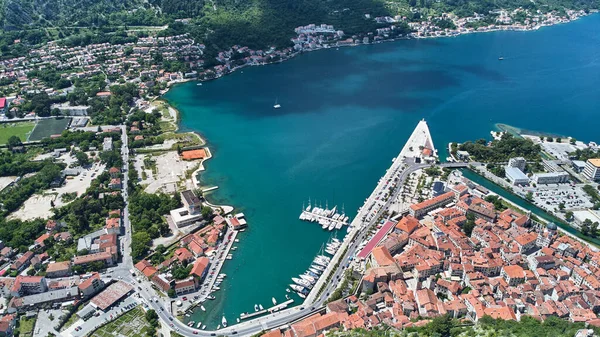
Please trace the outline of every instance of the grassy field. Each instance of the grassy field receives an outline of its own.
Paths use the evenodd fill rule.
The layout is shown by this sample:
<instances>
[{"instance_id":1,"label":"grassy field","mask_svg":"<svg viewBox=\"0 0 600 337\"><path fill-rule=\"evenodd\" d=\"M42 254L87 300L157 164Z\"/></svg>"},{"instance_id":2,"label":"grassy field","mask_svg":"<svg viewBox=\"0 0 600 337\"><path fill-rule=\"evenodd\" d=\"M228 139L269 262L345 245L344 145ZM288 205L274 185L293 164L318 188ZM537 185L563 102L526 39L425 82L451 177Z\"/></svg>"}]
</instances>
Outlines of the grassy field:
<instances>
[{"instance_id":1,"label":"grassy field","mask_svg":"<svg viewBox=\"0 0 600 337\"><path fill-rule=\"evenodd\" d=\"M4 123L0 124L0 144L6 144L11 136L15 136L19 137L22 142L25 142L36 124L33 122L20 122L18 123Z\"/></svg>"},{"instance_id":2,"label":"grassy field","mask_svg":"<svg viewBox=\"0 0 600 337\"><path fill-rule=\"evenodd\" d=\"M92 335L92 337L112 337L117 335L131 337L141 337L145 335L143 331L145 327L149 327L149 325L145 318L145 314L139 306L121 316L114 321L107 324L95 331Z\"/></svg>"},{"instance_id":3,"label":"grassy field","mask_svg":"<svg viewBox=\"0 0 600 337\"><path fill-rule=\"evenodd\" d=\"M19 336L23 337L27 337L32 336L33 330L35 326L36 319L34 318L28 319L24 317L20 319L19 324L19 332L20 332Z\"/></svg>"},{"instance_id":4,"label":"grassy field","mask_svg":"<svg viewBox=\"0 0 600 337\"><path fill-rule=\"evenodd\" d=\"M50 135L60 134L64 131L69 124L71 120L70 118L53 118L51 119L44 119L39 121L29 137L29 141L36 141L52 136Z\"/></svg>"}]
</instances>

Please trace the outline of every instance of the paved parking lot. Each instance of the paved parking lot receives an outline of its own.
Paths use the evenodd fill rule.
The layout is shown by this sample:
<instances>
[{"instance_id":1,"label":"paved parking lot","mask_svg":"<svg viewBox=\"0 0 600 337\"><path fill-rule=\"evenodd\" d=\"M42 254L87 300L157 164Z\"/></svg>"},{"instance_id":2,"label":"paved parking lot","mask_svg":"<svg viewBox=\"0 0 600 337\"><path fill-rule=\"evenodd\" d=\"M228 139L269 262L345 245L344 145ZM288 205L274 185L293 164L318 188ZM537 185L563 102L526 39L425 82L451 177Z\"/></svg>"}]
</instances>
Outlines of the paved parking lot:
<instances>
[{"instance_id":1,"label":"paved parking lot","mask_svg":"<svg viewBox=\"0 0 600 337\"><path fill-rule=\"evenodd\" d=\"M571 209L578 209L589 208L593 206L593 203L589 200L589 196L585 192L580 186L573 186L565 184L553 185L532 191L534 203L539 206L548 210L559 211L559 204L564 203L566 210Z\"/></svg>"},{"instance_id":2,"label":"paved parking lot","mask_svg":"<svg viewBox=\"0 0 600 337\"><path fill-rule=\"evenodd\" d=\"M63 311L59 309L50 309L48 310L39 310L36 323L33 334L33 337L47 337L51 333L56 335L60 334L54 328L59 322L59 316L63 315Z\"/></svg>"},{"instance_id":3,"label":"paved parking lot","mask_svg":"<svg viewBox=\"0 0 600 337\"><path fill-rule=\"evenodd\" d=\"M139 304L136 296L129 295L129 296L110 309L106 313L99 310L90 318L85 321L81 319L78 320L63 332L61 333L66 336L85 336L105 323L116 319L121 315L137 306Z\"/></svg>"}]
</instances>

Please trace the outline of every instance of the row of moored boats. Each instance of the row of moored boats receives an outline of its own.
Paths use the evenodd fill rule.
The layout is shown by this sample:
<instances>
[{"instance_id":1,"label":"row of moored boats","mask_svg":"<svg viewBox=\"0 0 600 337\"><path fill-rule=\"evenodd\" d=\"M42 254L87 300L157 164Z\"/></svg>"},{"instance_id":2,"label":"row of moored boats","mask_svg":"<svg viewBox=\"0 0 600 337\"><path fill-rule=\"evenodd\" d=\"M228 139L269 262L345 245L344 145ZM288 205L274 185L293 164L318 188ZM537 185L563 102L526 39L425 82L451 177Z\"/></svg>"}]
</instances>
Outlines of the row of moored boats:
<instances>
[{"instance_id":1,"label":"row of moored boats","mask_svg":"<svg viewBox=\"0 0 600 337\"><path fill-rule=\"evenodd\" d=\"M343 210L341 214L337 212L337 206L335 206L331 209L318 207L316 206L312 207L309 200L309 206L303 209L298 219L305 221L316 222L320 224L323 229L331 231L335 229L340 230L343 226L348 224L349 217L344 214Z\"/></svg>"},{"instance_id":2,"label":"row of moored boats","mask_svg":"<svg viewBox=\"0 0 600 337\"><path fill-rule=\"evenodd\" d=\"M290 288L298 294L302 298L306 298L306 297L324 271L327 266L331 260L331 258L327 256L323 255L318 255L313 262L306 272L298 277L293 277L292 280L295 284L290 284Z\"/></svg>"}]
</instances>

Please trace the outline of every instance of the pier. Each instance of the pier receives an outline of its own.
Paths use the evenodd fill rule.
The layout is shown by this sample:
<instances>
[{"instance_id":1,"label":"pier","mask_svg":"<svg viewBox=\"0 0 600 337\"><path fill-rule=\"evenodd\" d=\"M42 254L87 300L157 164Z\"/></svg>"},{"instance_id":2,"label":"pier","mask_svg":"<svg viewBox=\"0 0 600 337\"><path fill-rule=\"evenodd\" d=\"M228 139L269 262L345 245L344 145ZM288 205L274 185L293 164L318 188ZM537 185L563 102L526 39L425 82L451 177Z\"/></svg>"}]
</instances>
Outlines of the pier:
<instances>
[{"instance_id":1,"label":"pier","mask_svg":"<svg viewBox=\"0 0 600 337\"><path fill-rule=\"evenodd\" d=\"M242 320L252 318L257 316L262 315L267 313L267 309L264 309L262 310L247 314L242 313L240 316L241 321Z\"/></svg>"},{"instance_id":2,"label":"pier","mask_svg":"<svg viewBox=\"0 0 600 337\"><path fill-rule=\"evenodd\" d=\"M294 300L292 299L290 299L284 302L267 309L268 312L274 312L283 309L287 308L288 305L294 302Z\"/></svg>"},{"instance_id":3,"label":"pier","mask_svg":"<svg viewBox=\"0 0 600 337\"><path fill-rule=\"evenodd\" d=\"M342 210L342 214L337 213L337 206L334 206L331 210L326 207L325 209L317 207L317 206L311 208L310 199L308 208L303 209L298 219L305 221L316 222L321 225L323 229L333 230L334 229L341 229L344 225L348 225L348 218Z\"/></svg>"},{"instance_id":4,"label":"pier","mask_svg":"<svg viewBox=\"0 0 600 337\"><path fill-rule=\"evenodd\" d=\"M293 298L289 300L269 308L247 314L243 313L239 316L241 320L248 319L268 313L272 313L288 307L288 305L294 302Z\"/></svg>"},{"instance_id":5,"label":"pier","mask_svg":"<svg viewBox=\"0 0 600 337\"><path fill-rule=\"evenodd\" d=\"M215 190L219 188L218 186L211 186L213 187L206 188L202 190L202 194L203 193Z\"/></svg>"}]
</instances>

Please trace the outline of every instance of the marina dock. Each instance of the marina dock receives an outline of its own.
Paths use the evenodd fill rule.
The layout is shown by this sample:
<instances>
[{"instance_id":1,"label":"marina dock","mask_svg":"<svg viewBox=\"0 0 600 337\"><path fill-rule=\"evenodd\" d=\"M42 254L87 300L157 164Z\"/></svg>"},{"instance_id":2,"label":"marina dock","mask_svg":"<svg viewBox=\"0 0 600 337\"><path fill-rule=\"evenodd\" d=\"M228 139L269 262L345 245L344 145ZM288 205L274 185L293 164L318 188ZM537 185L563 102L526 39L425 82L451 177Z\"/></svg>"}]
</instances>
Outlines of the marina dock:
<instances>
[{"instance_id":1,"label":"marina dock","mask_svg":"<svg viewBox=\"0 0 600 337\"><path fill-rule=\"evenodd\" d=\"M240 319L242 320L252 318L260 315L265 314L267 313L267 309L263 309L265 310L262 310L254 312L247 314L243 313L240 315Z\"/></svg>"},{"instance_id":2,"label":"marina dock","mask_svg":"<svg viewBox=\"0 0 600 337\"><path fill-rule=\"evenodd\" d=\"M271 313L287 308L288 305L294 302L294 301L295 300L291 299L284 302L269 308L254 312L246 314L247 313L243 313L240 315L240 319L243 320L248 319L268 313Z\"/></svg>"},{"instance_id":3,"label":"marina dock","mask_svg":"<svg viewBox=\"0 0 600 337\"><path fill-rule=\"evenodd\" d=\"M349 217L345 215L343 210L341 214L337 213L337 206L334 206L331 210L327 207L324 209L316 206L311 208L310 199L309 204L305 209L304 207L298 219L305 221L316 222L321 225L323 229L333 230L334 229L341 229L344 225L348 225Z\"/></svg>"},{"instance_id":4,"label":"marina dock","mask_svg":"<svg viewBox=\"0 0 600 337\"><path fill-rule=\"evenodd\" d=\"M292 299L290 299L284 302L267 309L267 311L272 312L287 308L288 305L294 302L294 300Z\"/></svg>"}]
</instances>

